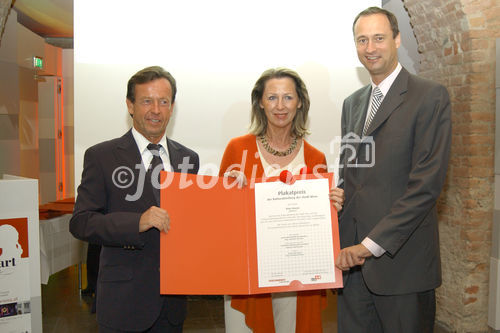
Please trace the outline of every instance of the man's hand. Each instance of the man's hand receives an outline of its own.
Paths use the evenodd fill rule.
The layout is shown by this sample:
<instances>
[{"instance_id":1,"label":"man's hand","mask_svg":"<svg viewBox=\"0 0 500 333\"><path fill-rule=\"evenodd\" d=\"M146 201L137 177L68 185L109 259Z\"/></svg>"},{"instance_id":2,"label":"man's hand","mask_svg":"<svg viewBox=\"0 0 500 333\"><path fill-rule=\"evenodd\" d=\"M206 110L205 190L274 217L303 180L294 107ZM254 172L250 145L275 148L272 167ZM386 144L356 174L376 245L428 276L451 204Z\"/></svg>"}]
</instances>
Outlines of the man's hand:
<instances>
[{"instance_id":1,"label":"man's hand","mask_svg":"<svg viewBox=\"0 0 500 333\"><path fill-rule=\"evenodd\" d=\"M139 226L139 232L143 232L148 230L153 227L157 228L160 232L163 231L167 233L170 228L170 219L167 211L156 206L152 206L142 214L140 219Z\"/></svg>"},{"instance_id":2,"label":"man's hand","mask_svg":"<svg viewBox=\"0 0 500 333\"><path fill-rule=\"evenodd\" d=\"M330 192L329 196L332 203L339 213L341 211L345 200L344 190L336 187L331 189Z\"/></svg>"},{"instance_id":3,"label":"man's hand","mask_svg":"<svg viewBox=\"0 0 500 333\"><path fill-rule=\"evenodd\" d=\"M344 271L346 271L353 267L357 265L363 265L365 261L365 258L372 256L372 253L362 244L352 246L348 247L341 250L337 258L335 263L336 267Z\"/></svg>"}]
</instances>

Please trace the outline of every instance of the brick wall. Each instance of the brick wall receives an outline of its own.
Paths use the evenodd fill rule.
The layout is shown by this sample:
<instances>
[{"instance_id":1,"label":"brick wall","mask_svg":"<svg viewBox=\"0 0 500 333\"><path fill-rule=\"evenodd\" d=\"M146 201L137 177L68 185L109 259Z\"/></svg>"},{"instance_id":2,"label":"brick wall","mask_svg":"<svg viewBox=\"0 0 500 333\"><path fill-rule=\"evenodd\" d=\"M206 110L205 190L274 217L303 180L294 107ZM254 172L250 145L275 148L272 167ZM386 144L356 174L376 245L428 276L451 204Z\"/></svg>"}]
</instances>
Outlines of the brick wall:
<instances>
[{"instance_id":1,"label":"brick wall","mask_svg":"<svg viewBox=\"0 0 500 333\"><path fill-rule=\"evenodd\" d=\"M404 0L418 43L422 61L419 75L438 81L447 87L451 95L453 131L451 157L446 185L439 202L441 249L443 269L443 284L437 291L437 322L443 327L452 332L487 332L489 259L490 255L494 192L493 186L494 174L495 100L495 38L500 36L500 1L494 0Z\"/></svg>"}]
</instances>

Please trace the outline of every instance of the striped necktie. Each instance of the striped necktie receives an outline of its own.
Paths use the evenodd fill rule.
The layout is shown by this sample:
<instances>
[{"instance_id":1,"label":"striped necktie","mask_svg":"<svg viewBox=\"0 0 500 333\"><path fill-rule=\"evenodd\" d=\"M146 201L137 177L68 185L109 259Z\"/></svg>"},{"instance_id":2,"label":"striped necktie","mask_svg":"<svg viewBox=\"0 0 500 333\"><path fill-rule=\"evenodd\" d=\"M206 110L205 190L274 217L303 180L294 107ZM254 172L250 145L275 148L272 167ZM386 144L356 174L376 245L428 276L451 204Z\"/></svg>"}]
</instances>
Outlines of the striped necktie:
<instances>
[{"instance_id":1,"label":"striped necktie","mask_svg":"<svg viewBox=\"0 0 500 333\"><path fill-rule=\"evenodd\" d=\"M152 153L153 157L150 166L147 171L151 180L152 184L153 183L152 174L153 170L155 170L159 165L161 169L157 171L164 170L162 160L160 156L160 150L158 150L162 147L159 143L158 145L154 144L148 144L147 149ZM160 203L160 187L159 189L160 181L160 175L158 171L158 176L156 184L153 184L153 191L158 204ZM159 187L157 189L155 185Z\"/></svg>"},{"instance_id":2,"label":"striped necktie","mask_svg":"<svg viewBox=\"0 0 500 333\"><path fill-rule=\"evenodd\" d=\"M366 120L363 130L363 136L365 136L368 129L380 105L383 98L383 94L382 93L378 86L377 85L374 89L371 104L371 108L370 113L367 119Z\"/></svg>"}]
</instances>

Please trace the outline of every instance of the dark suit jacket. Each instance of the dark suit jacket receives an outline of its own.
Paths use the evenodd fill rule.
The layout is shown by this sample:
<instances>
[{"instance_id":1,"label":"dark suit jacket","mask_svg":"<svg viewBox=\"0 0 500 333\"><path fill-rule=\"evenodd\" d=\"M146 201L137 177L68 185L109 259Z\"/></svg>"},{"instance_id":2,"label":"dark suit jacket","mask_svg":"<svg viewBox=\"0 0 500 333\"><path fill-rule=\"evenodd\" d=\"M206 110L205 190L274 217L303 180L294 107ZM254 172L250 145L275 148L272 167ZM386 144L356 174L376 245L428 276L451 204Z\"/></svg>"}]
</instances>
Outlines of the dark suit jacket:
<instances>
[{"instance_id":1,"label":"dark suit jacket","mask_svg":"<svg viewBox=\"0 0 500 333\"><path fill-rule=\"evenodd\" d=\"M366 134L373 137L375 152L371 157L369 143L350 143L358 155L352 156L352 150L342 148L340 176L343 180L346 200L341 212L339 229L342 248L353 245L368 237L387 251L380 258L370 257L362 267L362 274L369 289L376 294L386 295L403 294L433 289L441 284L440 256L436 202L445 180L451 141L451 116L449 96L446 88L436 83L410 74L403 68L385 97ZM344 101L342 116L342 137L352 132L361 137L371 91L371 84L355 92ZM363 168L372 162L373 166Z\"/></svg>"},{"instance_id":2,"label":"dark suit jacket","mask_svg":"<svg viewBox=\"0 0 500 333\"><path fill-rule=\"evenodd\" d=\"M164 300L160 295L159 269L160 243L160 234L156 227L139 234L139 221L142 213L154 205L158 206L150 180L145 182L143 192L139 199L134 201L127 201L125 196L136 194L140 168L144 172L141 156L130 130L124 136L95 145L86 151L84 159L84 168L72 218L70 222L70 231L76 238L93 243L102 245L98 282L97 305L97 320L101 325L120 330L144 330L151 326L158 317ZM174 171L179 172L179 166L185 156L193 166L189 173L197 173L199 166L199 159L197 153L167 138L167 145L171 165ZM181 323L186 317L186 300L184 296L167 296L169 312L168 319L173 323ZM134 180L128 188L121 183L117 186L118 173L113 174L118 167L122 170L130 170L133 174ZM121 180L132 179L130 174L120 174Z\"/></svg>"}]
</instances>

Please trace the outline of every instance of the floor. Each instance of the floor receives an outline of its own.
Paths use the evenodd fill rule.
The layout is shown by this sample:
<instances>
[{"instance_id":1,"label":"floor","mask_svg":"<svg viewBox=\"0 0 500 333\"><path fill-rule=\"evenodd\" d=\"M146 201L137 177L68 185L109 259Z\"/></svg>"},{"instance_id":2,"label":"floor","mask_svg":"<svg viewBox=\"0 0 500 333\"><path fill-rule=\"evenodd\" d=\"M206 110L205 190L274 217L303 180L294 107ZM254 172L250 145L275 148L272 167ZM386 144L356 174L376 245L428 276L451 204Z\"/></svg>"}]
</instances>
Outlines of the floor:
<instances>
[{"instance_id":1,"label":"floor","mask_svg":"<svg viewBox=\"0 0 500 333\"><path fill-rule=\"evenodd\" d=\"M91 298L80 296L78 288L78 271L76 266L64 270L51 276L47 285L42 285L42 316L44 333L80 333L97 332L97 326L94 314L90 314ZM184 325L184 333L224 333L224 313L222 296L190 296L188 303L188 316ZM328 308L322 313L324 333L336 333L336 297L328 292ZM84 279L83 286L87 283Z\"/></svg>"}]
</instances>

